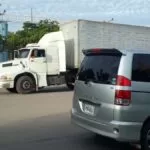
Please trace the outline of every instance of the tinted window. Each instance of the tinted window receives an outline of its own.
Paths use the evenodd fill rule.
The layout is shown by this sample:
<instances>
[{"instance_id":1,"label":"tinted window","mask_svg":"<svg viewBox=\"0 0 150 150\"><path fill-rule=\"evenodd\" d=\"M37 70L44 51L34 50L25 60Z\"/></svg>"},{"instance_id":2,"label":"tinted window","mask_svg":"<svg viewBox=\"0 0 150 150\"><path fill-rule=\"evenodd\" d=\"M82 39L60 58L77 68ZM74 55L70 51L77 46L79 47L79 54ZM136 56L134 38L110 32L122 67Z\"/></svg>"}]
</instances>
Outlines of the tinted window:
<instances>
[{"instance_id":1,"label":"tinted window","mask_svg":"<svg viewBox=\"0 0 150 150\"><path fill-rule=\"evenodd\" d=\"M132 75L132 79L133 81L146 82L150 82L150 54L135 54L133 58L133 66Z\"/></svg>"},{"instance_id":2,"label":"tinted window","mask_svg":"<svg viewBox=\"0 0 150 150\"><path fill-rule=\"evenodd\" d=\"M97 55L85 56L85 57L81 65L78 75L78 80L85 81L92 81L96 83L109 84L115 84L117 74L121 56L117 56L112 54L106 55Z\"/></svg>"},{"instance_id":3,"label":"tinted window","mask_svg":"<svg viewBox=\"0 0 150 150\"><path fill-rule=\"evenodd\" d=\"M32 52L31 57L35 57L36 58L41 57L45 57L45 50L39 49L34 49Z\"/></svg>"}]
</instances>

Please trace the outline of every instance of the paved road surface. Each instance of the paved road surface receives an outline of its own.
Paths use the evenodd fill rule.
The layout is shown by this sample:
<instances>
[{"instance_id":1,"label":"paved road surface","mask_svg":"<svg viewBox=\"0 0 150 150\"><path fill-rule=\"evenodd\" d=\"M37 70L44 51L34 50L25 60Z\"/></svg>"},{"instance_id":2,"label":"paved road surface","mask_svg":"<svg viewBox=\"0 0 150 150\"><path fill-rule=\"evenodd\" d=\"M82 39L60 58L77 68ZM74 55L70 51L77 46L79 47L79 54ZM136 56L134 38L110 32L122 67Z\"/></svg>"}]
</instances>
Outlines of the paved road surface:
<instances>
[{"instance_id":1,"label":"paved road surface","mask_svg":"<svg viewBox=\"0 0 150 150\"><path fill-rule=\"evenodd\" d=\"M127 144L122 144L106 138L100 137L97 138L94 134L70 124L70 112L72 101L71 102L73 93L69 91L63 87L58 88L51 88L46 90L39 93L32 94L28 95L22 95L10 94L5 91L4 90L0 91L0 150L61 150L107 150L133 150L134 148Z\"/></svg>"}]
</instances>

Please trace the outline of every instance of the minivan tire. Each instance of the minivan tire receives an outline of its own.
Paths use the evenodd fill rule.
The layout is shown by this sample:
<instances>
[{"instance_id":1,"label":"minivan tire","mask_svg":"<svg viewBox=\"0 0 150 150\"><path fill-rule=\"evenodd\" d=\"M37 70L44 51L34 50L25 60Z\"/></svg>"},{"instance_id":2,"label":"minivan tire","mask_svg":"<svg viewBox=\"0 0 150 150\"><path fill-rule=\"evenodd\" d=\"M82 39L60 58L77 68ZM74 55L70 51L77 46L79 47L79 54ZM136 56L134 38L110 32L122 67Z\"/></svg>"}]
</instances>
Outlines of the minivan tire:
<instances>
[{"instance_id":1,"label":"minivan tire","mask_svg":"<svg viewBox=\"0 0 150 150\"><path fill-rule=\"evenodd\" d=\"M150 146L150 138L149 141L149 145L148 143L148 135L150 135L150 122L149 122L145 125L144 126L141 133L141 150L150 150L149 146Z\"/></svg>"},{"instance_id":2,"label":"minivan tire","mask_svg":"<svg viewBox=\"0 0 150 150\"><path fill-rule=\"evenodd\" d=\"M17 80L16 85L16 89L17 93L22 94L27 94L35 91L36 87L34 80L29 76L22 76Z\"/></svg>"}]
</instances>

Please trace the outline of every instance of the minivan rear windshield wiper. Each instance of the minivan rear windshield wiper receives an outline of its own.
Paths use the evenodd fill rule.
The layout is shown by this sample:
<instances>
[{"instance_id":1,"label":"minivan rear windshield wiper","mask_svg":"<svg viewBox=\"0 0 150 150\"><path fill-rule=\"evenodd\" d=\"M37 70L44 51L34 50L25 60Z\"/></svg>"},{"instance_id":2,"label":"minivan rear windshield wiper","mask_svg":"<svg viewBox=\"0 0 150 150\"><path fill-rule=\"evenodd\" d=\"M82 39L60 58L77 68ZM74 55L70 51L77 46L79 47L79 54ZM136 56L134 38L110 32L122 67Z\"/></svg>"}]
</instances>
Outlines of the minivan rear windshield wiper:
<instances>
[{"instance_id":1,"label":"minivan rear windshield wiper","mask_svg":"<svg viewBox=\"0 0 150 150\"><path fill-rule=\"evenodd\" d=\"M99 82L97 80L93 79L86 79L85 82L85 84L88 84L90 82L95 82L93 83Z\"/></svg>"},{"instance_id":2,"label":"minivan rear windshield wiper","mask_svg":"<svg viewBox=\"0 0 150 150\"><path fill-rule=\"evenodd\" d=\"M86 84L88 84L90 82L104 84L114 84L112 82L108 80L106 81L101 81L94 79L87 79L83 82Z\"/></svg>"}]
</instances>

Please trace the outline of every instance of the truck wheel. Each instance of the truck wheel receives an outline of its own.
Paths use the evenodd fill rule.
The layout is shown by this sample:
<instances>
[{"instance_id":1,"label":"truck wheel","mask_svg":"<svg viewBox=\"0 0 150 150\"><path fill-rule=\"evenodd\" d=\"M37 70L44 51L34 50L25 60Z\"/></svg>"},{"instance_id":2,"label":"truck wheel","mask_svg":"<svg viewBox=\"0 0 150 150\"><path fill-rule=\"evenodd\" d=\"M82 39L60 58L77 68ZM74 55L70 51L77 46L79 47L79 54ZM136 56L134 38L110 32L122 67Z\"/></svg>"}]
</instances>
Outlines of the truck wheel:
<instances>
[{"instance_id":1,"label":"truck wheel","mask_svg":"<svg viewBox=\"0 0 150 150\"><path fill-rule=\"evenodd\" d=\"M67 87L71 90L75 89L74 88L75 77L74 73L70 71L71 72L66 73L66 74L65 78Z\"/></svg>"},{"instance_id":2,"label":"truck wheel","mask_svg":"<svg viewBox=\"0 0 150 150\"><path fill-rule=\"evenodd\" d=\"M148 122L144 127L141 134L141 149L144 150L150 150L150 122Z\"/></svg>"},{"instance_id":3,"label":"truck wheel","mask_svg":"<svg viewBox=\"0 0 150 150\"><path fill-rule=\"evenodd\" d=\"M14 88L7 88L7 91L12 93L16 93L16 89Z\"/></svg>"},{"instance_id":4,"label":"truck wheel","mask_svg":"<svg viewBox=\"0 0 150 150\"><path fill-rule=\"evenodd\" d=\"M73 85L70 83L66 83L67 87L71 90L74 90L74 85Z\"/></svg>"},{"instance_id":5,"label":"truck wheel","mask_svg":"<svg viewBox=\"0 0 150 150\"><path fill-rule=\"evenodd\" d=\"M17 80L16 85L16 89L17 93L23 94L27 94L35 91L36 87L34 80L30 77L28 76L22 76Z\"/></svg>"},{"instance_id":6,"label":"truck wheel","mask_svg":"<svg viewBox=\"0 0 150 150\"><path fill-rule=\"evenodd\" d=\"M74 90L74 86L72 81L71 78L70 80L71 76L66 76L66 83L67 87L71 90Z\"/></svg>"}]
</instances>

